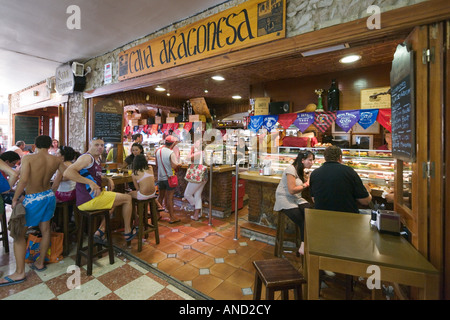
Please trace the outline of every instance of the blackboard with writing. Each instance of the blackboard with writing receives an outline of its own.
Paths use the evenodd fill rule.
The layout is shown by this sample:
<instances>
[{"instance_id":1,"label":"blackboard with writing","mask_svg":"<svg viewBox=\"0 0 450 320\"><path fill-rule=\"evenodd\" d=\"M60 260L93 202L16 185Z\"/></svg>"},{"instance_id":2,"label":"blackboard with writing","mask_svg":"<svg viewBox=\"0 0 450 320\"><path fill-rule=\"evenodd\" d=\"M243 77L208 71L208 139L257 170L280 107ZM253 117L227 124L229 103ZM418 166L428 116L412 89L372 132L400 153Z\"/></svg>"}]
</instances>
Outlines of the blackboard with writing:
<instances>
[{"instance_id":1,"label":"blackboard with writing","mask_svg":"<svg viewBox=\"0 0 450 320\"><path fill-rule=\"evenodd\" d=\"M415 105L414 76L414 51L408 51L406 46L402 45L398 45L392 65L391 76L391 109L392 115L391 119L392 135L392 151L393 157L409 162L414 162L416 154L415 131Z\"/></svg>"},{"instance_id":2,"label":"blackboard with writing","mask_svg":"<svg viewBox=\"0 0 450 320\"><path fill-rule=\"evenodd\" d=\"M104 142L109 143L122 143L122 114L111 113L103 112L95 112L94 136L103 138Z\"/></svg>"},{"instance_id":3,"label":"blackboard with writing","mask_svg":"<svg viewBox=\"0 0 450 320\"><path fill-rule=\"evenodd\" d=\"M39 134L39 117L33 116L20 116L16 115L14 118L15 120L14 129L15 133L14 136L15 142L22 140L27 144L34 144L36 138Z\"/></svg>"}]
</instances>

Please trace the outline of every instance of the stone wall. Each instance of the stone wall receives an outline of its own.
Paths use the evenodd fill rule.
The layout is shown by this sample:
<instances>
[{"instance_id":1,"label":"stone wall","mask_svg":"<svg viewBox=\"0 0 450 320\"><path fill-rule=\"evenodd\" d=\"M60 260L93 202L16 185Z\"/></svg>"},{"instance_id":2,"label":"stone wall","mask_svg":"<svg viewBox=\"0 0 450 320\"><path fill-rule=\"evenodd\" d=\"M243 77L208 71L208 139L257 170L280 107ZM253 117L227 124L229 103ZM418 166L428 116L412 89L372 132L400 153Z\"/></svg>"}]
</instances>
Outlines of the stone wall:
<instances>
[{"instance_id":1,"label":"stone wall","mask_svg":"<svg viewBox=\"0 0 450 320\"><path fill-rule=\"evenodd\" d=\"M69 96L68 103L68 126L67 130L68 134L68 145L81 153L85 152L87 147L85 142L87 133L86 130L86 105L85 100L82 93L74 93Z\"/></svg>"}]
</instances>

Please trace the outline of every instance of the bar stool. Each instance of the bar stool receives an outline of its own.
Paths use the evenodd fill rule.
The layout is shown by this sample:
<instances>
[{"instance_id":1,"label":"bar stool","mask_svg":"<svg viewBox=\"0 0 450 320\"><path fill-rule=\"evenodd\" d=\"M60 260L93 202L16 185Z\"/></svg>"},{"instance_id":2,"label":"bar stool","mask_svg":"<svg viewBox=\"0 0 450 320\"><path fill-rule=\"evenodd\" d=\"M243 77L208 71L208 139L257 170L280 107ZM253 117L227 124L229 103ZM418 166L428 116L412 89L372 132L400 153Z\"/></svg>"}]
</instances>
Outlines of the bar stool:
<instances>
[{"instance_id":1,"label":"bar stool","mask_svg":"<svg viewBox=\"0 0 450 320\"><path fill-rule=\"evenodd\" d=\"M61 202L57 202L56 205L55 214L61 214L63 218L63 231L64 235L63 246L63 256L67 256L69 254L70 250L70 243L69 239L70 235L69 228L69 206L73 206L74 215L76 215L78 210L75 204L75 200L70 200L72 201ZM76 234L76 230L72 232Z\"/></svg>"},{"instance_id":2,"label":"bar stool","mask_svg":"<svg viewBox=\"0 0 450 320\"><path fill-rule=\"evenodd\" d=\"M9 247L8 232L6 214L5 205L2 198L0 205L3 208L0 208L0 222L1 226L0 239L2 242L5 249L5 253L9 253Z\"/></svg>"},{"instance_id":3,"label":"bar stool","mask_svg":"<svg viewBox=\"0 0 450 320\"><path fill-rule=\"evenodd\" d=\"M294 297L297 301L302 299L302 286L306 281L301 273L294 268L288 260L280 258L254 261L252 262L256 270L255 277L254 291L253 300L260 300L262 283L264 283L266 290L266 300L274 300L274 291L282 291L282 300L288 300L289 298L288 290L294 289Z\"/></svg>"},{"instance_id":4,"label":"bar stool","mask_svg":"<svg viewBox=\"0 0 450 320\"><path fill-rule=\"evenodd\" d=\"M157 210L156 203L156 196L145 200L138 200L133 198L133 213L137 213L138 223L138 252L142 251L142 238L144 235L147 240L149 232L155 232L156 245L160 243L159 235L158 222ZM148 207L150 207L150 212L151 216L152 224L148 224Z\"/></svg>"},{"instance_id":5,"label":"bar stool","mask_svg":"<svg viewBox=\"0 0 450 320\"><path fill-rule=\"evenodd\" d=\"M110 227L110 223L109 210L85 211L79 210L80 219L80 223L78 231L78 236L76 258L76 265L81 267L81 255L85 256L87 259L87 275L92 275L92 264L94 253L93 254L94 245L97 246L97 256L100 257L103 253L108 252L109 256L110 264L114 264L114 254L111 233ZM105 219L105 223L106 227L105 233L107 237L107 245L105 245L106 248L102 249L102 244L94 243L94 235L97 225L93 223L97 217L102 217L102 215ZM88 243L87 247L83 247L83 238L85 218L87 221L87 227Z\"/></svg>"},{"instance_id":6,"label":"bar stool","mask_svg":"<svg viewBox=\"0 0 450 320\"><path fill-rule=\"evenodd\" d=\"M288 249L292 250L294 248L284 246L285 231L286 225L286 215L281 211L279 211L278 214L277 226L277 230L274 249L274 256L280 258L281 258L283 253L284 249ZM296 256L300 255L298 251L301 245L300 228L295 223L295 238L296 252Z\"/></svg>"}]
</instances>

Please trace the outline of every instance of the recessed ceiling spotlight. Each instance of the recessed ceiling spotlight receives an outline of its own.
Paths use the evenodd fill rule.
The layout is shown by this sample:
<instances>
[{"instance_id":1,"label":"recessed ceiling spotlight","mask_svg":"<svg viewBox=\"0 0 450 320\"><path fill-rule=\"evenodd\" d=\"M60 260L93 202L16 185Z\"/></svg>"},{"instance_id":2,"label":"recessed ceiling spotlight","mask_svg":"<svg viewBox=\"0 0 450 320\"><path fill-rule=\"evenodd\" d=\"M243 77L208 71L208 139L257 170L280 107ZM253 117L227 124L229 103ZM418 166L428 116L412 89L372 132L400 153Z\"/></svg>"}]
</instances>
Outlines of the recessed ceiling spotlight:
<instances>
[{"instance_id":1,"label":"recessed ceiling spotlight","mask_svg":"<svg viewBox=\"0 0 450 320\"><path fill-rule=\"evenodd\" d=\"M162 92L166 90L166 89L158 85L155 89L157 91L158 91Z\"/></svg>"},{"instance_id":2,"label":"recessed ceiling spotlight","mask_svg":"<svg viewBox=\"0 0 450 320\"><path fill-rule=\"evenodd\" d=\"M339 60L341 64L342 63L352 63L357 61L361 59L361 56L359 55L351 55L344 57Z\"/></svg>"},{"instance_id":3,"label":"recessed ceiling spotlight","mask_svg":"<svg viewBox=\"0 0 450 320\"><path fill-rule=\"evenodd\" d=\"M205 89L204 92L204 93L208 93L209 91Z\"/></svg>"},{"instance_id":4,"label":"recessed ceiling spotlight","mask_svg":"<svg viewBox=\"0 0 450 320\"><path fill-rule=\"evenodd\" d=\"M221 76L217 75L216 76L212 76L212 79L217 81L221 81L225 80L225 78Z\"/></svg>"},{"instance_id":5,"label":"recessed ceiling spotlight","mask_svg":"<svg viewBox=\"0 0 450 320\"><path fill-rule=\"evenodd\" d=\"M232 98L237 100L243 98L239 95L236 95L232 96Z\"/></svg>"},{"instance_id":6,"label":"recessed ceiling spotlight","mask_svg":"<svg viewBox=\"0 0 450 320\"><path fill-rule=\"evenodd\" d=\"M168 92L165 94L168 96L170 96L170 93Z\"/></svg>"}]
</instances>

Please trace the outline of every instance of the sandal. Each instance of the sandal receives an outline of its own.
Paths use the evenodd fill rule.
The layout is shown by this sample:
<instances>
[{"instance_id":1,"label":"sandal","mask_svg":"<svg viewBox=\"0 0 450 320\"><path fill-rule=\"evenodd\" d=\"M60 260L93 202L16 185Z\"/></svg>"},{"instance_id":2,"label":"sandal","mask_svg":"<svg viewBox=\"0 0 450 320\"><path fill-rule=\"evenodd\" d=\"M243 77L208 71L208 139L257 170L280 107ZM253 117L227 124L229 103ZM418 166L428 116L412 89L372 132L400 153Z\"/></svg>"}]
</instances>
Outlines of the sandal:
<instances>
[{"instance_id":1,"label":"sandal","mask_svg":"<svg viewBox=\"0 0 450 320\"><path fill-rule=\"evenodd\" d=\"M98 229L97 230L100 234L101 235L94 234L93 238L94 242L98 244L105 245L107 244L107 240L105 238L105 234L102 230Z\"/></svg>"},{"instance_id":2,"label":"sandal","mask_svg":"<svg viewBox=\"0 0 450 320\"><path fill-rule=\"evenodd\" d=\"M134 239L138 234L138 227L133 227L130 233L126 233L126 235L124 232L125 240L128 242ZM133 234L134 229L135 231Z\"/></svg>"}]
</instances>

